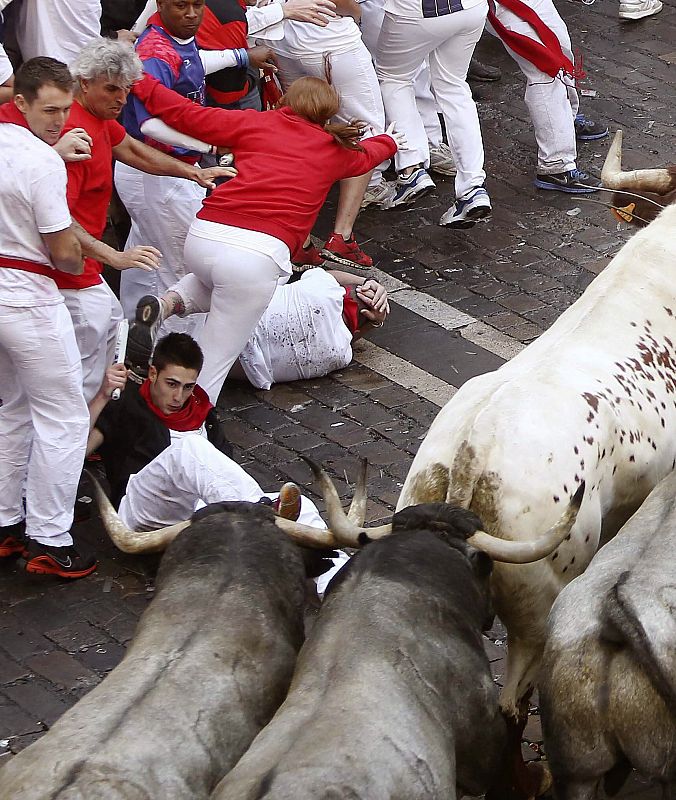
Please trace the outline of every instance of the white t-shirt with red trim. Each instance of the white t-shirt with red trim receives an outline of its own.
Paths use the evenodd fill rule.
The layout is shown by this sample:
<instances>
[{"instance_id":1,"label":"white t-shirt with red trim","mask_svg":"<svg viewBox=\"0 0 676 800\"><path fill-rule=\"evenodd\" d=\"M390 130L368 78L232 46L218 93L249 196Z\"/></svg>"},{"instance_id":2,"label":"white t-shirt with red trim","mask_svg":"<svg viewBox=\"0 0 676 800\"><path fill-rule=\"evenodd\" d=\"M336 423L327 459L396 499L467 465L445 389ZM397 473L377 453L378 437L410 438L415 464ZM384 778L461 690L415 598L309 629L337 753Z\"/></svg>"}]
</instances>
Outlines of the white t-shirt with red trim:
<instances>
[{"instance_id":1,"label":"white t-shirt with red trim","mask_svg":"<svg viewBox=\"0 0 676 800\"><path fill-rule=\"evenodd\" d=\"M0 127L0 256L50 265L49 252L40 234L57 232L70 227L71 219L66 200L67 181L65 164L55 151L26 128L4 122ZM0 304L18 307L32 307L63 302L63 298L52 279L46 276L0 266Z\"/></svg>"}]
</instances>

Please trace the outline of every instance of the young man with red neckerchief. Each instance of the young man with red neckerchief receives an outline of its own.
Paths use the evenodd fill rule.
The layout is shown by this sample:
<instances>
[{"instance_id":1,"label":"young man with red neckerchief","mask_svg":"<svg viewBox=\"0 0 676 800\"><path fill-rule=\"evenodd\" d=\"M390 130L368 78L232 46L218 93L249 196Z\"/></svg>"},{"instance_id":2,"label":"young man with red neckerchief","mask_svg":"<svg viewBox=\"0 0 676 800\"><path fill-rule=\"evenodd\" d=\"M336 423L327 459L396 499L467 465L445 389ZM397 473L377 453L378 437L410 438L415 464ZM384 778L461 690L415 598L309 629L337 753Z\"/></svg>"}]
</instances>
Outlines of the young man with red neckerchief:
<instances>
[{"instance_id":1,"label":"young man with red neckerchief","mask_svg":"<svg viewBox=\"0 0 676 800\"><path fill-rule=\"evenodd\" d=\"M119 401L109 402L109 393L104 389L90 405L91 430L87 447L88 453L98 450L102 457L111 489L111 499L125 525L135 531L151 530L189 519L197 508L205 504L228 501L258 502L265 494L255 480L230 458L231 449L222 433L215 411L206 394L196 382L204 360L199 345L187 334L171 333L157 343L147 378L140 387L128 383ZM303 496L298 510L300 523L325 527L312 502Z\"/></svg>"}]
</instances>

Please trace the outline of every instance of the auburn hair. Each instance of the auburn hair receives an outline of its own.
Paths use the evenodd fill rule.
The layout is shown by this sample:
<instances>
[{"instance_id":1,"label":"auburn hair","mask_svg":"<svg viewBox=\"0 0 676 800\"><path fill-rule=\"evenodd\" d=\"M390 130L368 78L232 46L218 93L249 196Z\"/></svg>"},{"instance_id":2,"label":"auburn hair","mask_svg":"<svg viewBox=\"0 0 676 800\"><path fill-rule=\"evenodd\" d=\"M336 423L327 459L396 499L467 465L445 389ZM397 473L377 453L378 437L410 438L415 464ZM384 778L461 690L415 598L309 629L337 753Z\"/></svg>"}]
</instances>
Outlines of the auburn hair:
<instances>
[{"instance_id":1,"label":"auburn hair","mask_svg":"<svg viewBox=\"0 0 676 800\"><path fill-rule=\"evenodd\" d=\"M340 106L340 98L336 90L325 80L314 77L303 77L294 81L280 99L278 106L289 108L295 113L311 122L322 126L339 144L347 149L364 151L359 141L364 132L365 124L359 120L354 120L349 124L328 122L338 113Z\"/></svg>"}]
</instances>

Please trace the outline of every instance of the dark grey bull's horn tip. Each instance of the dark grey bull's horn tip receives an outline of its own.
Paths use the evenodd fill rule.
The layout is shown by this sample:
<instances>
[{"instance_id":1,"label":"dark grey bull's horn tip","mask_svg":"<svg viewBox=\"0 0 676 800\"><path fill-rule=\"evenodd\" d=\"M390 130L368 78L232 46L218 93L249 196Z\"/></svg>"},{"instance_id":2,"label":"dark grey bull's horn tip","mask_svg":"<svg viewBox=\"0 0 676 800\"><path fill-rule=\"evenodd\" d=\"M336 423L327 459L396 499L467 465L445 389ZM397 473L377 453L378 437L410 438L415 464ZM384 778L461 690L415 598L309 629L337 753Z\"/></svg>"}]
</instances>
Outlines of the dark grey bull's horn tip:
<instances>
[{"instance_id":1,"label":"dark grey bull's horn tip","mask_svg":"<svg viewBox=\"0 0 676 800\"><path fill-rule=\"evenodd\" d=\"M321 476L324 471L322 467L317 464L313 460L306 456L301 454L300 458L307 463L307 464L311 469L316 480L320 480Z\"/></svg>"},{"instance_id":2,"label":"dark grey bull's horn tip","mask_svg":"<svg viewBox=\"0 0 676 800\"><path fill-rule=\"evenodd\" d=\"M586 487L585 481L582 481L580 485L573 496L571 501L571 505L574 509L579 510L583 499Z\"/></svg>"}]
</instances>

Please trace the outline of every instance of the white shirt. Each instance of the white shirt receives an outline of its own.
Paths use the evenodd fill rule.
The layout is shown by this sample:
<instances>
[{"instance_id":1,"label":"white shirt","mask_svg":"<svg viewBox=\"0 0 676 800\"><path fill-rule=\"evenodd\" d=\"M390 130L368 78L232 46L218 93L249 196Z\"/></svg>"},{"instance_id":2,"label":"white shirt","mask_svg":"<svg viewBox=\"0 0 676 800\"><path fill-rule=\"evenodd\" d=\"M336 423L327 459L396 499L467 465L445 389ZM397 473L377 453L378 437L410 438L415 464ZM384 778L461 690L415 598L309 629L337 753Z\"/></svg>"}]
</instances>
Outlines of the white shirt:
<instances>
[{"instance_id":1,"label":"white shirt","mask_svg":"<svg viewBox=\"0 0 676 800\"><path fill-rule=\"evenodd\" d=\"M95 39L100 38L101 0L22 0L16 34L24 61L37 56L49 56L69 65L79 54L83 47Z\"/></svg>"},{"instance_id":2,"label":"white shirt","mask_svg":"<svg viewBox=\"0 0 676 800\"><path fill-rule=\"evenodd\" d=\"M40 234L57 232L70 227L71 219L66 200L67 175L64 162L53 149L25 128L14 124L2 123L0 127L0 255L50 265L49 252ZM51 278L15 269L0 267L0 303L17 307L29 307L63 302L62 296Z\"/></svg>"},{"instance_id":3,"label":"white shirt","mask_svg":"<svg viewBox=\"0 0 676 800\"><path fill-rule=\"evenodd\" d=\"M452 12L457 13L482 4L486 4L487 0L386 0L384 6L384 10L396 16L407 18L440 18L448 15L450 8ZM423 2L428 7L435 10L435 13L423 15Z\"/></svg>"},{"instance_id":4,"label":"white shirt","mask_svg":"<svg viewBox=\"0 0 676 800\"><path fill-rule=\"evenodd\" d=\"M326 54L341 54L350 50L361 43L361 31L352 17L340 17L331 20L327 26L323 27L309 23L286 20L284 24L284 38L277 40L266 36L266 31L258 35L256 39L263 39L275 52L292 59L299 59L305 56L322 56Z\"/></svg>"},{"instance_id":5,"label":"white shirt","mask_svg":"<svg viewBox=\"0 0 676 800\"><path fill-rule=\"evenodd\" d=\"M348 365L352 359L351 334L342 318L344 290L332 276L320 268L306 271L299 281L277 287L272 299L240 356L240 362L249 381L258 388L268 389L274 383L319 377Z\"/></svg>"}]
</instances>

